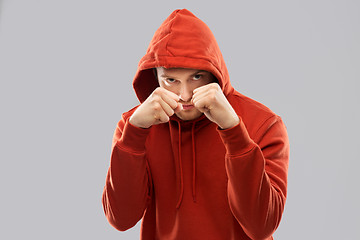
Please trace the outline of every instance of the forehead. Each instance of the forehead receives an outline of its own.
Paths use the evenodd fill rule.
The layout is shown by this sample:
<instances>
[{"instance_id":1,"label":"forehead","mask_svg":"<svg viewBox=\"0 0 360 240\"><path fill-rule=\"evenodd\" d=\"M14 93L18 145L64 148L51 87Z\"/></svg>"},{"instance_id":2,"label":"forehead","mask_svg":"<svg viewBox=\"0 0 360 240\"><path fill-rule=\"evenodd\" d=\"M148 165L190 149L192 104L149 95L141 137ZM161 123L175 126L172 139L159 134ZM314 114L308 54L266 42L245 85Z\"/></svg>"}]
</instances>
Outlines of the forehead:
<instances>
[{"instance_id":1,"label":"forehead","mask_svg":"<svg viewBox=\"0 0 360 240\"><path fill-rule=\"evenodd\" d=\"M169 68L167 69L163 67L159 67L158 69L157 67L157 71L159 75L192 75L199 72L206 72L204 73L208 72L203 70L198 69L180 68Z\"/></svg>"}]
</instances>

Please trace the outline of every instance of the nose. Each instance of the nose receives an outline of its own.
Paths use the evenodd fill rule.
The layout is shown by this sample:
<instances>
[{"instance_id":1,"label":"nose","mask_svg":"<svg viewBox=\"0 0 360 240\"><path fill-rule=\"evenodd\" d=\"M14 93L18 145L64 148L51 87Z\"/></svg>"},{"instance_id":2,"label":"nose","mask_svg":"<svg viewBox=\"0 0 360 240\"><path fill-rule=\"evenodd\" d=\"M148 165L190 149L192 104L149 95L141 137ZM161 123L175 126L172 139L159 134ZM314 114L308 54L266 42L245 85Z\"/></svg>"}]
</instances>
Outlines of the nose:
<instances>
[{"instance_id":1,"label":"nose","mask_svg":"<svg viewBox=\"0 0 360 240\"><path fill-rule=\"evenodd\" d=\"M181 88L179 98L180 96L180 99L184 102L190 102L192 98L193 92L191 88L186 84L184 84Z\"/></svg>"}]
</instances>

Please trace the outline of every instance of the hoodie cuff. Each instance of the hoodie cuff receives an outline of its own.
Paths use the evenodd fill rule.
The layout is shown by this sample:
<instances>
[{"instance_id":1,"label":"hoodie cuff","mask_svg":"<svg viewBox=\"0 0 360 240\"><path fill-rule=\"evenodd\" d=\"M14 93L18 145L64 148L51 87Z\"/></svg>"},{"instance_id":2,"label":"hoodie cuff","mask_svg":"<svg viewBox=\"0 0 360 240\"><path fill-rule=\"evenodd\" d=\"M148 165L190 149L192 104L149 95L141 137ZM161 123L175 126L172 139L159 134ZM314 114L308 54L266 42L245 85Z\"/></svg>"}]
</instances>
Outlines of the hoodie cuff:
<instances>
[{"instance_id":1,"label":"hoodie cuff","mask_svg":"<svg viewBox=\"0 0 360 240\"><path fill-rule=\"evenodd\" d=\"M253 141L250 137L244 124L241 118L239 117L240 121L239 124L231 128L227 129L220 129L218 126L217 131L218 131L227 151L227 154L232 155L241 155L251 150L255 145Z\"/></svg>"},{"instance_id":2,"label":"hoodie cuff","mask_svg":"<svg viewBox=\"0 0 360 240\"><path fill-rule=\"evenodd\" d=\"M118 145L122 148L129 149L130 151L137 152L144 152L145 150L145 143L148 135L150 131L150 128L144 129L145 128L140 128L133 125L127 120L124 127L122 135L117 144Z\"/></svg>"}]
</instances>

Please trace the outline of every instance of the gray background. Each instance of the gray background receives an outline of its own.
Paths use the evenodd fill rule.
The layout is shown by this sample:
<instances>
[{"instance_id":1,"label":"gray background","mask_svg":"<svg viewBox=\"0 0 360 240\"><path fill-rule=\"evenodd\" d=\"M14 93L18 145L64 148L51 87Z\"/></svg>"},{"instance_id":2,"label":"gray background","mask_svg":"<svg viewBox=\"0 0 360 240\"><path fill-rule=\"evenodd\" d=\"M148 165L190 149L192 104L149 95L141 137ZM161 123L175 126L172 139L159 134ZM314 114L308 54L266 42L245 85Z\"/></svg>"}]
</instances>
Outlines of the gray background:
<instances>
[{"instance_id":1,"label":"gray background","mask_svg":"<svg viewBox=\"0 0 360 240\"><path fill-rule=\"evenodd\" d=\"M287 203L281 224L275 235L278 240L315 239L360 239L359 176L359 137L360 23L360 2L355 0L269 1L181 1L145 1L141 3L137 1L45 0L0 0L0 47L1 153L0 180L1 188L0 221L0 239L139 239L139 225L126 232L118 232L107 223L101 205L101 195L109 162L112 134L122 113L138 103L131 84L139 60L143 55L155 31L170 13L177 8L187 8L208 24L217 39L228 67L233 85L240 92L266 105L283 118L287 126L291 145L291 152Z\"/></svg>"}]
</instances>

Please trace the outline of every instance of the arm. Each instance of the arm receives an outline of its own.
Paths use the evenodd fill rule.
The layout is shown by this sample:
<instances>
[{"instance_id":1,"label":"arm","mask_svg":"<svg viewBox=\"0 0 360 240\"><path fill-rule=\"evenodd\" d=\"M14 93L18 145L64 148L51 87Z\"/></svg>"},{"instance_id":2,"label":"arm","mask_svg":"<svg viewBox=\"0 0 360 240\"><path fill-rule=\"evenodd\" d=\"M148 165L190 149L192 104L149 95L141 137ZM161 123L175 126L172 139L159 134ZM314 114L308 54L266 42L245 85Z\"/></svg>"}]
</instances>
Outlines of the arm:
<instances>
[{"instance_id":1,"label":"arm","mask_svg":"<svg viewBox=\"0 0 360 240\"><path fill-rule=\"evenodd\" d=\"M259 129L253 139L250 138L246 128L242 121L237 125L232 128L224 130L219 130L220 135L223 140L227 151L226 158L226 169L228 177L228 197L230 207L236 219L250 238L255 239L264 239L272 235L278 226L283 212L286 198L287 188L287 175L289 152L289 146L286 128L279 116L273 116L265 121Z\"/></svg>"},{"instance_id":2,"label":"arm","mask_svg":"<svg viewBox=\"0 0 360 240\"><path fill-rule=\"evenodd\" d=\"M153 92L140 106L123 116L116 129L114 134L110 165L107 176L103 194L103 205L106 217L112 226L119 230L124 231L134 226L142 217L149 201L152 185L151 175L147 164L145 144L151 126L169 121L169 117L177 111L181 110L181 104L178 103L179 97L173 93L164 89L156 88Z\"/></svg>"},{"instance_id":3,"label":"arm","mask_svg":"<svg viewBox=\"0 0 360 240\"><path fill-rule=\"evenodd\" d=\"M287 183L287 173L289 153L289 146L286 128L280 117L274 115L266 120L259 128L253 139L251 139L241 117L237 115L231 105L228 101L217 83L210 83L194 90L193 101L194 105L212 121L219 126L218 130L226 149L226 154L225 165L228 177L228 194L229 204L234 216L247 234L251 239L265 239L273 234L279 224L285 204Z\"/></svg>"},{"instance_id":4,"label":"arm","mask_svg":"<svg viewBox=\"0 0 360 240\"><path fill-rule=\"evenodd\" d=\"M123 117L118 124L115 131L113 139L112 150L110 164L106 179L106 183L103 192L102 201L105 214L110 224L120 231L124 231L134 226L142 217L150 196L151 181L146 159L145 148L145 144L146 138L150 129L141 129L134 126L129 123L127 118L123 115Z\"/></svg>"}]
</instances>

